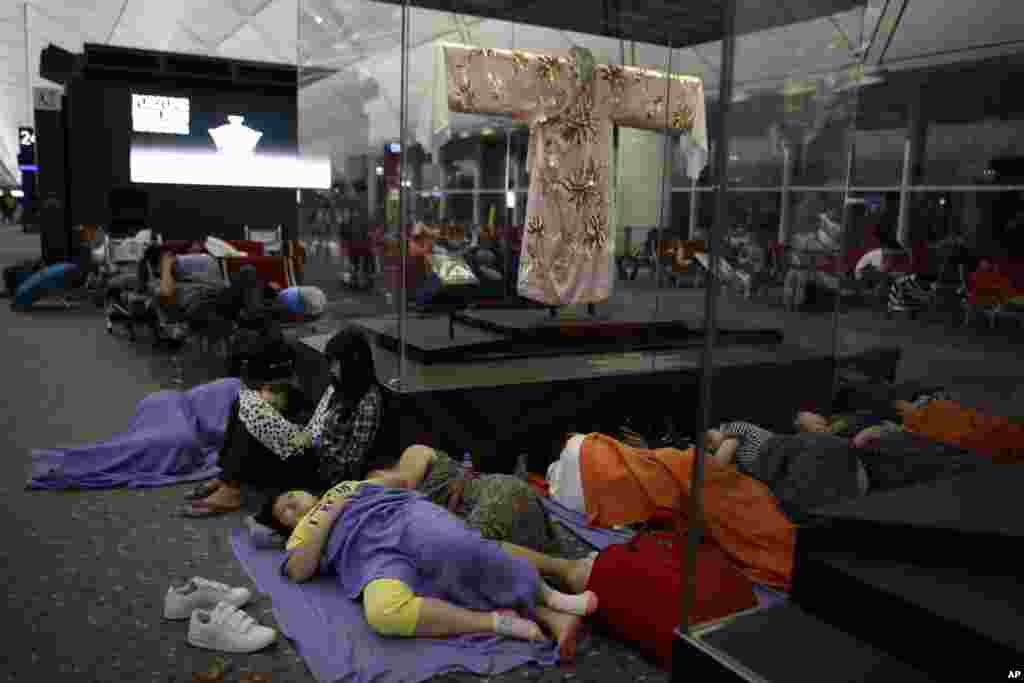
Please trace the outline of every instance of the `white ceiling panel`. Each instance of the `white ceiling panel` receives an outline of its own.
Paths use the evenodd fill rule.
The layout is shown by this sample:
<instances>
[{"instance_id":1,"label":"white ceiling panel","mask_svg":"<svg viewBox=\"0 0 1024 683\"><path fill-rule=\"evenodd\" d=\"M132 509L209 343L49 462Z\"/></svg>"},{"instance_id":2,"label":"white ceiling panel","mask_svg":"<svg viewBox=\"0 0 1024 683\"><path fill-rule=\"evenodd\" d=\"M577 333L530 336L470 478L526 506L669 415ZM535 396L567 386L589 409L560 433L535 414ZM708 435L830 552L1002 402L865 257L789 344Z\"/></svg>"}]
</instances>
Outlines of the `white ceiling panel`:
<instances>
[{"instance_id":1,"label":"white ceiling panel","mask_svg":"<svg viewBox=\"0 0 1024 683\"><path fill-rule=\"evenodd\" d=\"M996 43L1017 42L1017 50L1024 48L1024 3L1019 0L972 0L968 2L943 2L939 0L909 0L904 16L896 29L892 44L885 56L885 61L896 61L926 54L957 51Z\"/></svg>"},{"instance_id":2,"label":"white ceiling panel","mask_svg":"<svg viewBox=\"0 0 1024 683\"><path fill-rule=\"evenodd\" d=\"M335 151L377 143L377 138L399 135L396 112L400 95L401 8L397 4L355 0L32 0L30 23L33 85L48 85L38 75L38 51L52 43L77 53L85 42L295 64L301 38L303 64L348 70L304 90L301 96L303 136L321 135ZM742 89L774 88L785 79L840 70L858 59L852 51L873 34L874 23L881 21L883 44L894 33L885 58L887 68L918 67L1021 50L1024 45L1024 1L976 0L951 4L948 0L910 0L898 24L895 20L899 1L867 0L868 9L739 38L736 65L737 81ZM417 130L428 130L434 92L433 47L438 41L467 42L488 46L543 50L565 50L576 44L591 48L600 61L619 61L624 48L617 40L413 8L409 30L414 50L410 58L410 119ZM0 1L0 81L6 106L0 106L0 138L7 139L28 114L23 96L10 97L24 78L23 15L12 0ZM671 52L672 70L704 77L710 95L718 88L720 45L712 44ZM635 64L664 69L670 55L662 46L636 45ZM453 125L474 125L475 117L453 117ZM634 63L634 48L626 44L626 62ZM377 84L375 90L356 83L359 79ZM882 45L869 54L876 60ZM891 8L883 18L882 7Z\"/></svg>"}]
</instances>

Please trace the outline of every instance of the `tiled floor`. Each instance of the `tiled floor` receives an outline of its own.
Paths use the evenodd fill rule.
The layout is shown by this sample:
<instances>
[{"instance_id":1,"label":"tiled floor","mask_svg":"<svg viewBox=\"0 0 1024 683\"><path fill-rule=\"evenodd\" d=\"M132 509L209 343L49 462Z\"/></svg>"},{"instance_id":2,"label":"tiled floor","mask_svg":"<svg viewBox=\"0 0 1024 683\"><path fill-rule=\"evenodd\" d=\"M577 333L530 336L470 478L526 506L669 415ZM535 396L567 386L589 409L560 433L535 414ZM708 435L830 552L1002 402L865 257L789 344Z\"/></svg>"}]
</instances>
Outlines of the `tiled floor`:
<instances>
[{"instance_id":1,"label":"tiled floor","mask_svg":"<svg viewBox=\"0 0 1024 683\"><path fill-rule=\"evenodd\" d=\"M166 356L105 333L99 313L91 310L15 314L0 304L3 397L2 428L6 446L0 466L6 541L0 548L0 566L8 593L1 621L9 627L2 674L10 681L100 681L192 681L193 673L208 670L219 657L185 645L186 624L161 621L161 597L171 583L196 575L242 584L249 583L228 548L228 532L240 522L240 515L210 520L184 520L175 515L185 487L145 491L123 490L75 493L24 492L25 470L30 449L100 439L124 429L137 401L170 381L172 370ZM839 345L848 351L882 342L901 345L906 353L901 377L924 377L951 384L970 402L1004 414L1020 414L1022 369L1015 341L993 335L897 320L888 322L872 312L848 316ZM491 680L580 681L666 680L668 676L638 658L631 648L594 636L573 667L546 670L524 669ZM738 312L784 327L789 336L815 348L832 347L830 316L791 314L726 299ZM223 657L229 664L228 682L246 670L271 673L274 681L312 681L301 659L286 641L261 654ZM38 252L38 237L0 229L0 267ZM363 313L374 306L363 296L342 295L329 283L336 316ZM185 365L186 383L202 381L216 370L214 361L193 354ZM260 595L249 612L264 623L274 623L269 599ZM315 279L330 283L329 273ZM448 680L472 678L450 674Z\"/></svg>"}]
</instances>

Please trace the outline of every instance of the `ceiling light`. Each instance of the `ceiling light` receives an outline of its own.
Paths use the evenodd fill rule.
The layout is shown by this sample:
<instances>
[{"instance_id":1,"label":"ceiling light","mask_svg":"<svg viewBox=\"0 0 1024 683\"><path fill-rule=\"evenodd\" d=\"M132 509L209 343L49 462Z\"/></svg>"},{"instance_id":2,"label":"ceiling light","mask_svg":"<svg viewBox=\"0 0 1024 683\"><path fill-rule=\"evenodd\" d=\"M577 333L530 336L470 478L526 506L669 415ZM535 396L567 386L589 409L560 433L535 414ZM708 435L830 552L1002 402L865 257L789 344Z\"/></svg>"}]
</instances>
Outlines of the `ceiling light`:
<instances>
[{"instance_id":1,"label":"ceiling light","mask_svg":"<svg viewBox=\"0 0 1024 683\"><path fill-rule=\"evenodd\" d=\"M781 91L784 96L796 96L809 94L817 92L818 88L816 82L812 80L798 80L790 79L785 82Z\"/></svg>"},{"instance_id":2,"label":"ceiling light","mask_svg":"<svg viewBox=\"0 0 1024 683\"><path fill-rule=\"evenodd\" d=\"M460 133L460 135L461 138L465 139L470 137L470 133L468 132L464 132Z\"/></svg>"},{"instance_id":3,"label":"ceiling light","mask_svg":"<svg viewBox=\"0 0 1024 683\"><path fill-rule=\"evenodd\" d=\"M483 128L480 133L484 136L492 136L495 134L495 130L492 128L487 127L489 128Z\"/></svg>"},{"instance_id":4,"label":"ceiling light","mask_svg":"<svg viewBox=\"0 0 1024 683\"><path fill-rule=\"evenodd\" d=\"M732 103L741 103L749 100L751 97L750 93L744 90L737 90L733 92Z\"/></svg>"}]
</instances>

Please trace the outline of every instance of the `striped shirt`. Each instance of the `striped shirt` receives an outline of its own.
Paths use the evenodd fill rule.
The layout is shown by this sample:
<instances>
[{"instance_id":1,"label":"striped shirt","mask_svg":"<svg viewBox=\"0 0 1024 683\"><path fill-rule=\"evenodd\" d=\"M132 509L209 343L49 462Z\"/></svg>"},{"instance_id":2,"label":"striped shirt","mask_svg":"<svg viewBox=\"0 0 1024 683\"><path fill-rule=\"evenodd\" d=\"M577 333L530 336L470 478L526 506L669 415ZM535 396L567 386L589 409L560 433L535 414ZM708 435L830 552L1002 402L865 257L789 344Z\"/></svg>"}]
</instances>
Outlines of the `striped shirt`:
<instances>
[{"instance_id":1,"label":"striped shirt","mask_svg":"<svg viewBox=\"0 0 1024 683\"><path fill-rule=\"evenodd\" d=\"M760 454L762 447L775 434L751 423L738 421L724 424L718 428L727 437L735 436L739 441L735 456L737 468L744 472L749 473Z\"/></svg>"}]
</instances>

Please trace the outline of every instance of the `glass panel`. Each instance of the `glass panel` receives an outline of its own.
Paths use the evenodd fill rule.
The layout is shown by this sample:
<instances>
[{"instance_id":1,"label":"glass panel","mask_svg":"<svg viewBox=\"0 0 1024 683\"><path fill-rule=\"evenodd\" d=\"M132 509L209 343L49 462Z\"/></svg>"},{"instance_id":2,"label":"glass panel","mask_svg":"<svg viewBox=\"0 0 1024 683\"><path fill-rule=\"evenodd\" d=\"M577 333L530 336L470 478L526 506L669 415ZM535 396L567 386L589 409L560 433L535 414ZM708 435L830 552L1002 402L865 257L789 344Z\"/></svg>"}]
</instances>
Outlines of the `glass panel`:
<instances>
[{"instance_id":1,"label":"glass panel","mask_svg":"<svg viewBox=\"0 0 1024 683\"><path fill-rule=\"evenodd\" d=\"M1024 175L1019 169L1002 168L1024 156L1024 115L1007 112L1008 118L987 118L962 123L934 121L929 122L927 128L927 138L922 155L923 169L921 184L932 185L964 185L987 184L1014 179L1019 182Z\"/></svg>"},{"instance_id":2,"label":"glass panel","mask_svg":"<svg viewBox=\"0 0 1024 683\"><path fill-rule=\"evenodd\" d=\"M854 135L861 74L855 47L865 39L864 7L768 30L755 30L764 14L764 3L754 0L736 0L735 92L724 83L729 74L719 74L708 86L712 111L728 97L725 138L712 134L713 145L726 144L724 168L715 161L702 183L709 192L696 192L676 182L673 205L677 212L693 208L692 197L701 197L693 219L696 230L711 227L707 234L721 258L720 290L713 309L719 341L709 359L710 401L698 423L709 431L700 435L705 468L732 466L772 487L779 483L758 469L759 439L745 436L758 428L774 434L792 434L800 411L811 411L825 419L831 413L836 355L847 350L849 340L841 328L840 303L849 291L848 239L856 222L850 189ZM771 490L751 489L744 508L774 531L773 551L756 559L739 545L732 549L745 572L760 583L788 589L791 565L787 540L809 503L788 496L784 484ZM716 524L728 496L719 477L706 477L701 493L707 537L720 538ZM773 344L726 342L738 330L776 332L782 339ZM717 215L714 189L717 182L727 184L725 215ZM707 55L721 50L717 44L699 49ZM698 585L692 599L701 600L703 588ZM694 604L684 600L684 612Z\"/></svg>"}]
</instances>

